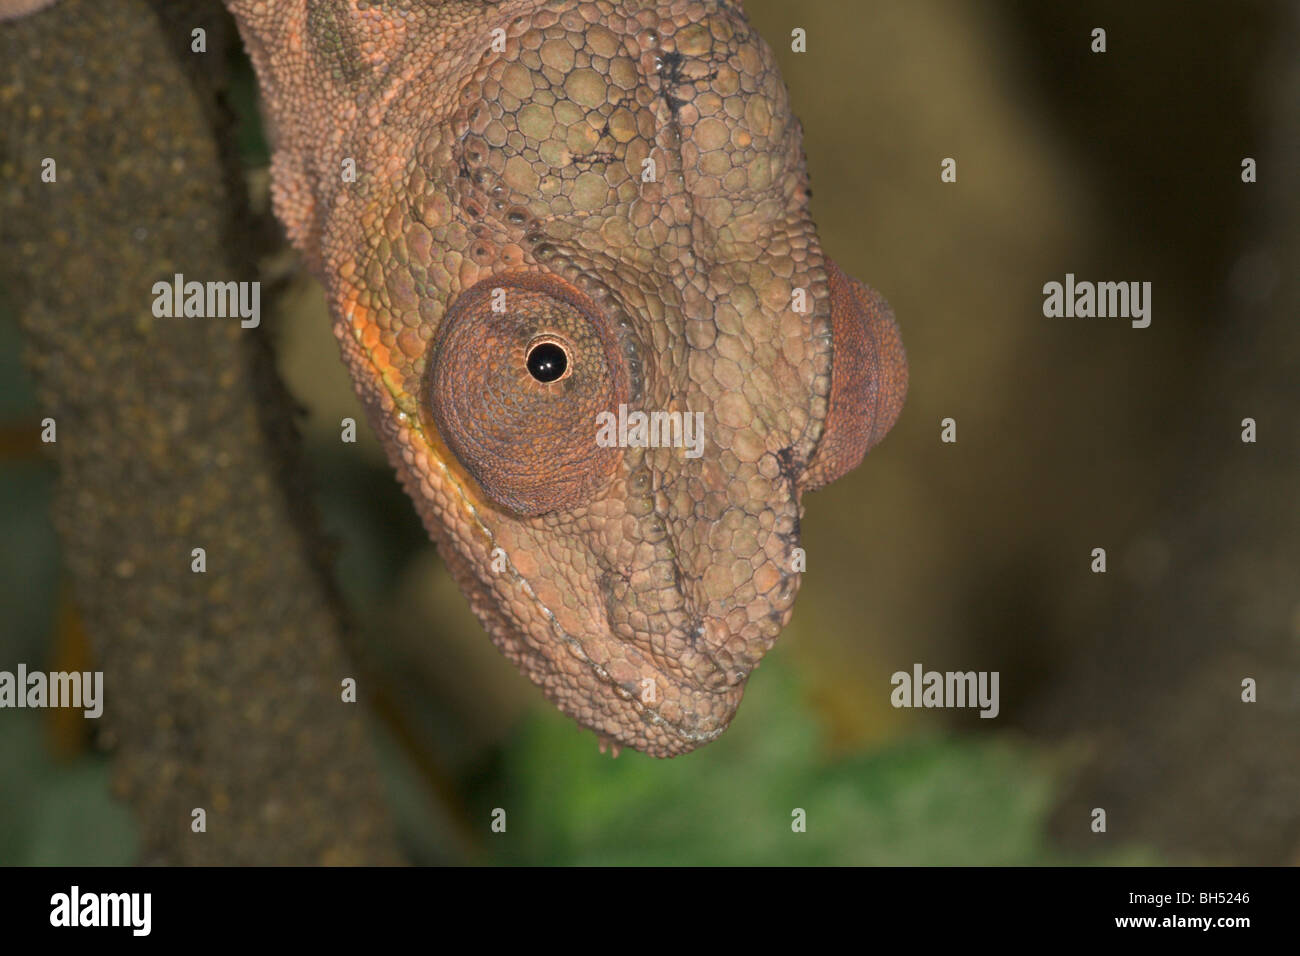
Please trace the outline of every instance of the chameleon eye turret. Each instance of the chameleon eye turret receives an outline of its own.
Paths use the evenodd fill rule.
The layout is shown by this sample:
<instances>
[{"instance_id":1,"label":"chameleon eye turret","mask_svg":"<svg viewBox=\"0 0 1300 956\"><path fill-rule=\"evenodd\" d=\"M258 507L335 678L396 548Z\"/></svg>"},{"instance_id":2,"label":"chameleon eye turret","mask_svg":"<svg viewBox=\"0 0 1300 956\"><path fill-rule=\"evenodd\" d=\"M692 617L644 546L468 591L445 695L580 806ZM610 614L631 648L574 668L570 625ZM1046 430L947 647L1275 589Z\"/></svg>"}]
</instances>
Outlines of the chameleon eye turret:
<instances>
[{"instance_id":1,"label":"chameleon eye turret","mask_svg":"<svg viewBox=\"0 0 1300 956\"><path fill-rule=\"evenodd\" d=\"M907 392L908 370L900 335L891 308L880 294L843 272L829 257L826 262L829 289L833 347L831 388L828 412L821 440L803 476L803 490L820 488L858 466L867 452L884 438L899 416Z\"/></svg>"},{"instance_id":2,"label":"chameleon eye turret","mask_svg":"<svg viewBox=\"0 0 1300 956\"><path fill-rule=\"evenodd\" d=\"M542 273L495 276L465 291L453 304L432 342L425 400L433 428L494 505L516 514L533 516L570 508L587 500L615 469L621 450L595 444L597 414L626 401L628 378L623 357L605 315L586 295L562 280Z\"/></svg>"}]
</instances>

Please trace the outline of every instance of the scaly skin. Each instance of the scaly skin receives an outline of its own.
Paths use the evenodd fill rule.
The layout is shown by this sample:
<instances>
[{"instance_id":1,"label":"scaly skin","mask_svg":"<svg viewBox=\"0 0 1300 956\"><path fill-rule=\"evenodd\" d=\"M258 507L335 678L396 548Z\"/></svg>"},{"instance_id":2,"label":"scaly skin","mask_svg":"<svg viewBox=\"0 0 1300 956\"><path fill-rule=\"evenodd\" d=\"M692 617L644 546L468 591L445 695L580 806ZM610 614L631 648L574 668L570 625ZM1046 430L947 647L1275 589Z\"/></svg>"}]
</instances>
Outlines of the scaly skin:
<instances>
[{"instance_id":1,"label":"scaly skin","mask_svg":"<svg viewBox=\"0 0 1300 956\"><path fill-rule=\"evenodd\" d=\"M398 474L471 605L499 648L565 712L605 740L666 758L717 738L737 709L748 676L788 621L800 579L791 562L799 542L800 496L854 467L896 420L906 388L906 363L887 304L824 258L810 215L800 133L772 55L735 4L690 1L508 0L500 3L337 0L229 0L258 73L273 135L274 204L294 244L326 288L343 356ZM604 448L596 444L596 411L628 408L704 413L704 454L689 459L680 448ZM529 375L525 358L540 336L566 350L569 372L548 385ZM492 311L492 289L505 289L506 312ZM793 307L796 289L807 290L808 309ZM504 52L491 49L497 28L505 32ZM642 181L647 157L655 161L654 181Z\"/></svg>"}]
</instances>

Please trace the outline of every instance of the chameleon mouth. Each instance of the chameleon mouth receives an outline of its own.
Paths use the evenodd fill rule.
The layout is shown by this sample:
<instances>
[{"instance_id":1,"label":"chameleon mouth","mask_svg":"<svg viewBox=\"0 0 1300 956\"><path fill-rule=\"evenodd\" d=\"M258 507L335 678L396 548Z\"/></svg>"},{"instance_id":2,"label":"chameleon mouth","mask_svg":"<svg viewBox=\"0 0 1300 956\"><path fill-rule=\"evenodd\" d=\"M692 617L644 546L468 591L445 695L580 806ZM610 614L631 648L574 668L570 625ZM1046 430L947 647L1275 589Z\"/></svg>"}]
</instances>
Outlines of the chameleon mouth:
<instances>
[{"instance_id":1,"label":"chameleon mouth","mask_svg":"<svg viewBox=\"0 0 1300 956\"><path fill-rule=\"evenodd\" d=\"M777 581L766 591L771 610L744 644L759 640L758 654L737 659L723 651L736 637L723 619L697 611L683 590L680 568L674 589L684 624L664 634L633 633L613 619L612 609L622 602L605 587L597 588L603 605L601 633L587 635L566 627L524 571L505 552L502 570L486 580L457 548L447 548L442 554L467 596L483 584L505 594L512 588L523 592L549 632L549 638L577 662L649 731L638 734L634 723L621 716L613 723L594 720L517 660L518 649L531 648L548 639L510 615L472 601L475 612L496 643L562 711L604 739L661 757L677 756L692 751L724 734L739 706L749 674L788 621L801 575L772 562ZM498 545L490 504L482 500L473 481L463 473L429 424L410 419L406 423L444 477L443 487L457 501L456 506L483 539L483 551L493 553ZM601 646L620 646L645 663L637 676L610 672L619 654L594 656ZM798 541L797 519L791 534L783 536L786 554ZM645 675L651 675L658 693L646 697ZM686 655L676 655L667 649L670 644L686 646ZM603 715L613 716L608 706Z\"/></svg>"},{"instance_id":2,"label":"chameleon mouth","mask_svg":"<svg viewBox=\"0 0 1300 956\"><path fill-rule=\"evenodd\" d=\"M690 710L677 720L661 712L664 697L646 698L645 687L636 680L621 680L589 652L587 643L570 632L525 575L506 554L503 571L546 621L551 639L566 650L569 655L583 664L594 680L607 687L610 695L631 710L646 727L660 732L649 736L649 743L643 742L626 726L600 725L562 696L556 696L532 672L524 671L562 711L602 738L661 757L679 756L714 740L726 730L740 702L744 682L711 690L699 687L694 693L707 693L715 699L726 693L735 694L717 718ZM525 627L500 612L499 608L475 603L474 611L495 642L513 660L515 656L508 648L527 648L537 645L538 635L529 636ZM444 550L443 557L464 593L469 594L476 585L500 586L501 581L483 581L465 556L453 548ZM484 505L475 498L472 487L451 481L466 513L486 539L488 552L495 547L496 539L482 512ZM591 639L592 644L600 639L636 647L619 637L616 629L607 623L605 633ZM660 686L673 686L660 664L652 663L649 670L665 679ZM441 463L449 479L453 474ZM638 656L650 658L637 648Z\"/></svg>"},{"instance_id":3,"label":"chameleon mouth","mask_svg":"<svg viewBox=\"0 0 1300 956\"><path fill-rule=\"evenodd\" d=\"M566 631L550 609L537 599L537 605L548 618L552 632L570 651L576 657L587 665L595 678L609 687L615 697L625 703L649 726L668 732L676 739L688 745L665 752L658 752L658 748L647 749L654 756L678 756L718 738L727 729L740 701L739 696L728 706L725 717L711 726L690 726L684 721L675 721L665 716L644 697L644 688L634 689L619 681L603 666L589 655L581 642ZM560 708L604 738L609 737L617 744L635 746L635 742L628 739L626 733L594 726L583 720L581 715L570 711L562 702ZM531 592L531 588L521 576L522 584Z\"/></svg>"}]
</instances>

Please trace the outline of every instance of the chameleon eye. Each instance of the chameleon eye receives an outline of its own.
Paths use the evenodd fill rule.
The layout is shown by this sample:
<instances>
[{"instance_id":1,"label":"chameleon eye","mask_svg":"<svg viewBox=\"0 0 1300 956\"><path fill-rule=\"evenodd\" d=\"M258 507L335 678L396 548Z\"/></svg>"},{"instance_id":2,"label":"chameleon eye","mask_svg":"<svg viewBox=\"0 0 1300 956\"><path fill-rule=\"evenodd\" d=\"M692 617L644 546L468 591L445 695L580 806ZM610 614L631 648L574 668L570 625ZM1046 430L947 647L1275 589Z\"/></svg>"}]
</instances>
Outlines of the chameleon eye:
<instances>
[{"instance_id":1,"label":"chameleon eye","mask_svg":"<svg viewBox=\"0 0 1300 956\"><path fill-rule=\"evenodd\" d=\"M528 370L534 379L543 383L550 383L563 377L568 368L568 358L563 346L551 341L544 341L531 346L528 352L526 361Z\"/></svg>"},{"instance_id":2,"label":"chameleon eye","mask_svg":"<svg viewBox=\"0 0 1300 956\"><path fill-rule=\"evenodd\" d=\"M828 412L823 435L803 477L803 490L820 488L856 467L869 449L879 443L897 420L907 391L908 370L900 335L890 306L879 293L842 272L830 258L826 259L831 305L832 346L832 378Z\"/></svg>"},{"instance_id":3,"label":"chameleon eye","mask_svg":"<svg viewBox=\"0 0 1300 956\"><path fill-rule=\"evenodd\" d=\"M464 291L448 311L432 340L422 410L427 422L493 505L528 517L573 508L588 500L616 469L621 450L597 445L597 412L614 410L628 395L628 374L609 323L602 311L583 293L558 278L531 272L493 276Z\"/></svg>"}]
</instances>

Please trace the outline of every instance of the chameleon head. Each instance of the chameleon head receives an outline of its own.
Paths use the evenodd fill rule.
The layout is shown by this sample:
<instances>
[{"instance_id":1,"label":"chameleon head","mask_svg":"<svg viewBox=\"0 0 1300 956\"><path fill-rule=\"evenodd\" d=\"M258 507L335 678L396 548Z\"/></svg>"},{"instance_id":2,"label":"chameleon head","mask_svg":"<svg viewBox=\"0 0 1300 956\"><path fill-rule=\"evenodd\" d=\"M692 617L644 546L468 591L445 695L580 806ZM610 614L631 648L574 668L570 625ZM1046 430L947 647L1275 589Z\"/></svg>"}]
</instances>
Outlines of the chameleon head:
<instances>
[{"instance_id":1,"label":"chameleon head","mask_svg":"<svg viewBox=\"0 0 1300 956\"><path fill-rule=\"evenodd\" d=\"M824 258L809 212L800 132L771 53L738 10L715 4L610 5L594 2L517 4L500 20L501 48L488 46L494 24L473 34L488 50L445 76L457 95L441 113L405 87L385 96L385 119L398 133L385 161L398 174L336 199L329 215L364 225L364 237L326 228L323 259L343 351L393 461L471 605L501 650L563 710L605 739L662 757L684 753L719 736L736 712L747 678L788 621L798 586L801 495L853 468L895 422L908 378L897 330L885 301Z\"/></svg>"}]
</instances>

